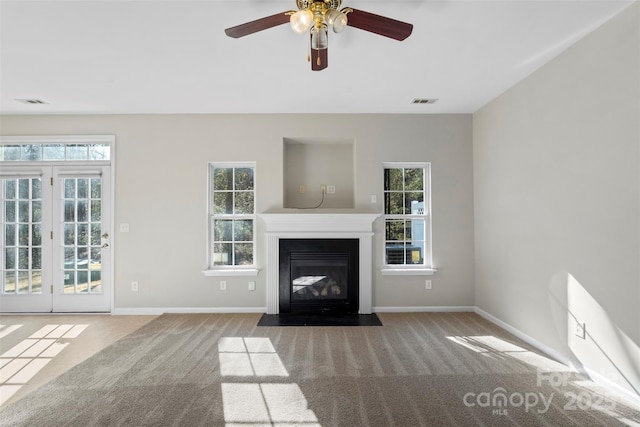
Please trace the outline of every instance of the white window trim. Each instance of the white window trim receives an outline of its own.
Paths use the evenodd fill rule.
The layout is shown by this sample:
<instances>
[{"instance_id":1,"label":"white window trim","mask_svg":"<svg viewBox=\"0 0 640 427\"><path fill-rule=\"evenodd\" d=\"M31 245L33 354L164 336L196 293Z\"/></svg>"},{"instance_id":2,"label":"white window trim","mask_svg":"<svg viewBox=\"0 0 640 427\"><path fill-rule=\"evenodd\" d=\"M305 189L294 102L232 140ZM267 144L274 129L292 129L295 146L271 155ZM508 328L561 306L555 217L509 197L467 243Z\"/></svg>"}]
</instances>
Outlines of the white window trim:
<instances>
[{"instance_id":1,"label":"white window trim","mask_svg":"<svg viewBox=\"0 0 640 427\"><path fill-rule=\"evenodd\" d=\"M429 250L423 265L410 265L404 264L400 265L386 264L386 231L383 231L382 258L382 267L380 271L383 276L407 276L432 275L438 270L433 266L432 227L431 185L431 166L430 162L383 162L383 169L394 168L423 168L425 171L424 181L425 201L425 215L419 216L425 220L425 245L428 245ZM396 216L406 218L413 215L385 215L383 207L383 224L386 224L386 220ZM383 189L383 198L384 196L384 187Z\"/></svg>"},{"instance_id":2,"label":"white window trim","mask_svg":"<svg viewBox=\"0 0 640 427\"><path fill-rule=\"evenodd\" d=\"M257 175L257 167L256 162L226 162L211 162L207 163L207 206L206 225L207 229L206 256L205 264L207 268L202 270L202 274L207 277L240 276L257 276L261 270L257 268L257 232L256 234L257 218L255 206L257 198L257 182L255 178ZM254 231L253 236L253 265L247 266L231 266L227 265L217 266L211 264L213 249L211 244L213 231L211 225L212 212L211 211L211 199L213 190L211 184L211 171L214 167L237 168L252 168L254 172L254 213L249 215L242 215L243 217L253 220ZM230 218L237 218L239 216L229 215Z\"/></svg>"},{"instance_id":3,"label":"white window trim","mask_svg":"<svg viewBox=\"0 0 640 427\"><path fill-rule=\"evenodd\" d=\"M220 268L203 270L202 272L204 276L209 277L222 277L229 276L227 277L248 276L256 276L260 273L260 269L254 268L250 268L238 266L234 268Z\"/></svg>"},{"instance_id":4,"label":"white window trim","mask_svg":"<svg viewBox=\"0 0 640 427\"><path fill-rule=\"evenodd\" d=\"M433 275L438 270L433 268L382 268L380 271L383 276L406 276Z\"/></svg>"}]
</instances>

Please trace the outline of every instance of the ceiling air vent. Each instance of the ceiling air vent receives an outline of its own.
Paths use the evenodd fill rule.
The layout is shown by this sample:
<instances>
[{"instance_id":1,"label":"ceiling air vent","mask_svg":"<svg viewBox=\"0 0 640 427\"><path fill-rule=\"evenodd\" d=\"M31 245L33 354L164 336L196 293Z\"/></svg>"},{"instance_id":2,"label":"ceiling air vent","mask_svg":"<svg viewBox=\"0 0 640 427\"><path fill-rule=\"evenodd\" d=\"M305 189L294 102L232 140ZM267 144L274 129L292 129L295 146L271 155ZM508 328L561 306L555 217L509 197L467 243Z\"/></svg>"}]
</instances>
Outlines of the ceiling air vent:
<instances>
[{"instance_id":1,"label":"ceiling air vent","mask_svg":"<svg viewBox=\"0 0 640 427\"><path fill-rule=\"evenodd\" d=\"M415 98L414 100L413 98L412 104L431 104L435 103L438 99L432 98Z\"/></svg>"},{"instance_id":2,"label":"ceiling air vent","mask_svg":"<svg viewBox=\"0 0 640 427\"><path fill-rule=\"evenodd\" d=\"M15 101L25 104L30 105L37 105L46 104L48 103L39 99L15 99Z\"/></svg>"}]
</instances>

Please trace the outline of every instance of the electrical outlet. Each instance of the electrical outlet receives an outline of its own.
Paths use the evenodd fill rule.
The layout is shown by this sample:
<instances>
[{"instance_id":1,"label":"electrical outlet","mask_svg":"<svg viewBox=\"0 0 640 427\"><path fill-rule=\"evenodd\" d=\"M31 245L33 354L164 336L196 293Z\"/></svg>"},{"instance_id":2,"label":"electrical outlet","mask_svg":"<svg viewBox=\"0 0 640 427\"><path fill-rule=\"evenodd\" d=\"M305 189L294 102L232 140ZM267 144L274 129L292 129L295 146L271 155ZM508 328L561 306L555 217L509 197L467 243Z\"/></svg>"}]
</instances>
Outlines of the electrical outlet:
<instances>
[{"instance_id":1,"label":"electrical outlet","mask_svg":"<svg viewBox=\"0 0 640 427\"><path fill-rule=\"evenodd\" d=\"M131 281L131 291L134 292L138 292L139 288L139 283L137 281L133 281L132 283Z\"/></svg>"},{"instance_id":2,"label":"electrical outlet","mask_svg":"<svg viewBox=\"0 0 640 427\"><path fill-rule=\"evenodd\" d=\"M299 193L305 193L305 189L304 185L300 185L299 188Z\"/></svg>"},{"instance_id":3,"label":"electrical outlet","mask_svg":"<svg viewBox=\"0 0 640 427\"><path fill-rule=\"evenodd\" d=\"M431 290L432 288L432 284L431 280L426 280L425 283L425 289L427 290Z\"/></svg>"},{"instance_id":4,"label":"electrical outlet","mask_svg":"<svg viewBox=\"0 0 640 427\"><path fill-rule=\"evenodd\" d=\"M128 233L130 230L130 228L129 223L120 223L120 232L124 233Z\"/></svg>"},{"instance_id":5,"label":"electrical outlet","mask_svg":"<svg viewBox=\"0 0 640 427\"><path fill-rule=\"evenodd\" d=\"M220 290L225 291L227 288L227 282L225 281L220 281Z\"/></svg>"},{"instance_id":6,"label":"electrical outlet","mask_svg":"<svg viewBox=\"0 0 640 427\"><path fill-rule=\"evenodd\" d=\"M254 281L249 281L248 283L248 287L249 291L255 291L256 287L256 282Z\"/></svg>"},{"instance_id":7,"label":"electrical outlet","mask_svg":"<svg viewBox=\"0 0 640 427\"><path fill-rule=\"evenodd\" d=\"M321 184L320 188L322 193L325 194L326 194L326 186L325 184Z\"/></svg>"},{"instance_id":8,"label":"electrical outlet","mask_svg":"<svg viewBox=\"0 0 640 427\"><path fill-rule=\"evenodd\" d=\"M576 325L575 334L578 338L585 339L586 337L586 324L582 322L576 321Z\"/></svg>"},{"instance_id":9,"label":"electrical outlet","mask_svg":"<svg viewBox=\"0 0 640 427\"><path fill-rule=\"evenodd\" d=\"M335 185L327 185L327 194L334 194L336 193L336 189Z\"/></svg>"}]
</instances>

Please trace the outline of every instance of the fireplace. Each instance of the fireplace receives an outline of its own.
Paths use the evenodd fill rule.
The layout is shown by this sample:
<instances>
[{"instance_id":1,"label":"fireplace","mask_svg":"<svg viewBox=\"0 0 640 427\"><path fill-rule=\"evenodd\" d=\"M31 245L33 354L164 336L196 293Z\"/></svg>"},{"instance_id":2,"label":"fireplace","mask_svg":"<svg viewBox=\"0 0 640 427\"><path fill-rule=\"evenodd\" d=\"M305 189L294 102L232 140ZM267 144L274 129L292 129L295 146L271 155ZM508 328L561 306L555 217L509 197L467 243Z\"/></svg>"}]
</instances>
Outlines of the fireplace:
<instances>
[{"instance_id":1,"label":"fireplace","mask_svg":"<svg viewBox=\"0 0 640 427\"><path fill-rule=\"evenodd\" d=\"M359 271L359 239L279 239L279 313L298 312L327 312L358 313Z\"/></svg>"},{"instance_id":2,"label":"fireplace","mask_svg":"<svg viewBox=\"0 0 640 427\"><path fill-rule=\"evenodd\" d=\"M358 263L353 265L353 257L349 268L352 273L357 270L357 277L350 281L351 285L357 283L357 291L347 290L350 296L357 299L357 304L350 301L349 306L357 306L357 314L372 314L372 248L373 222L381 215L373 213L341 212L336 213L302 212L298 210L285 209L281 211L265 213L259 215L264 224L267 237L266 292L267 314L278 314L280 310L280 242L292 239L301 239L352 240L357 243L358 249L356 257ZM321 276L324 274L306 274L310 276Z\"/></svg>"}]
</instances>

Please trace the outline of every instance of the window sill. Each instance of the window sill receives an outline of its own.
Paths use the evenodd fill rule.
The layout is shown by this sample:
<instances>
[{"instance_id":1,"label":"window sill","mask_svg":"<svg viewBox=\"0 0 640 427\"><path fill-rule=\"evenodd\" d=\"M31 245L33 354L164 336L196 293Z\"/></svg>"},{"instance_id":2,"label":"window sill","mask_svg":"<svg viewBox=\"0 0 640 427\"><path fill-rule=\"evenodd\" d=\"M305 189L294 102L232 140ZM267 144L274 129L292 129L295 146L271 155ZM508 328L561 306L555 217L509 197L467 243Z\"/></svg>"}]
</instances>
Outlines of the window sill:
<instances>
[{"instance_id":1,"label":"window sill","mask_svg":"<svg viewBox=\"0 0 640 427\"><path fill-rule=\"evenodd\" d=\"M242 269L238 268L239 269L211 269L202 271L203 275L208 277L223 276L257 276L261 270L253 268L246 268Z\"/></svg>"},{"instance_id":2,"label":"window sill","mask_svg":"<svg viewBox=\"0 0 640 427\"><path fill-rule=\"evenodd\" d=\"M398 276L405 275L403 276L416 275L433 275L437 270L433 268L384 268L380 270L383 276Z\"/></svg>"}]
</instances>

